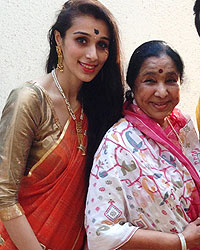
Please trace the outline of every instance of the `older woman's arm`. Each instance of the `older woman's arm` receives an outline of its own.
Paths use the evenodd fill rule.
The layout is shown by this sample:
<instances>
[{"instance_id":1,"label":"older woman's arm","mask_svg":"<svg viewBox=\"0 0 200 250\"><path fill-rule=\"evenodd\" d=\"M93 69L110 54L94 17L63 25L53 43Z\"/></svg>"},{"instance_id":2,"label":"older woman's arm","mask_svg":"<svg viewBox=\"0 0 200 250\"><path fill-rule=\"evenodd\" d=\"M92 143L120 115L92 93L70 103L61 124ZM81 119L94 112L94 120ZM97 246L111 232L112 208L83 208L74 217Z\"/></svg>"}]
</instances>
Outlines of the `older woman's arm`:
<instances>
[{"instance_id":1,"label":"older woman's arm","mask_svg":"<svg viewBox=\"0 0 200 250\"><path fill-rule=\"evenodd\" d=\"M135 236L132 236L130 240L121 247L121 249L126 250L136 249L137 250L141 249L141 250L145 249L158 250L156 249L169 250L181 250L181 243L179 238L176 234L172 234L155 231L149 230L138 229L134 235Z\"/></svg>"},{"instance_id":2,"label":"older woman's arm","mask_svg":"<svg viewBox=\"0 0 200 250\"><path fill-rule=\"evenodd\" d=\"M138 249L148 249L155 250L159 249L166 250L181 250L181 242L178 236L179 235L149 230L138 229L134 235L130 240L121 247L121 249L125 250ZM200 244L200 217L193 222L189 224L183 232L183 236L185 237L186 244L188 249L194 248L197 247L199 248Z\"/></svg>"}]
</instances>

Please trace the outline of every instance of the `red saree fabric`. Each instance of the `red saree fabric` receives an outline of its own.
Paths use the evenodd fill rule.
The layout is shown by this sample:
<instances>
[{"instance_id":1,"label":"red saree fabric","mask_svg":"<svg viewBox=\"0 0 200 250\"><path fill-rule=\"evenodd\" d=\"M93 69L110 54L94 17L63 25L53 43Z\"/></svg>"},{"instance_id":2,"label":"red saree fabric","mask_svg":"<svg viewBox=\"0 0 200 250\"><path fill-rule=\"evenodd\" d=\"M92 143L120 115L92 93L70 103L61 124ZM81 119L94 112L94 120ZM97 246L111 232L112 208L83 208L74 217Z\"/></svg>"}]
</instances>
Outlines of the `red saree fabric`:
<instances>
[{"instance_id":1,"label":"red saree fabric","mask_svg":"<svg viewBox=\"0 0 200 250\"><path fill-rule=\"evenodd\" d=\"M81 151L77 149L78 141L73 139L78 137L76 135L75 122L71 119L66 125L60 138L56 144L47 153L30 171L28 176L24 177L22 181L19 193L19 202L23 208L26 216L40 243L44 245L46 250L64 250L71 249L78 250L83 249L85 233L84 226L84 214L86 190L85 171L85 162L86 156L83 156ZM1 249L7 249L12 250L17 249L12 242L4 228L2 233L3 224L0 224L0 235L4 238L5 242ZM87 128L87 120L84 116L83 125L83 132L85 132ZM85 146L87 144L86 137L85 135L83 141ZM76 114L78 118L80 115L80 109Z\"/></svg>"}]
</instances>

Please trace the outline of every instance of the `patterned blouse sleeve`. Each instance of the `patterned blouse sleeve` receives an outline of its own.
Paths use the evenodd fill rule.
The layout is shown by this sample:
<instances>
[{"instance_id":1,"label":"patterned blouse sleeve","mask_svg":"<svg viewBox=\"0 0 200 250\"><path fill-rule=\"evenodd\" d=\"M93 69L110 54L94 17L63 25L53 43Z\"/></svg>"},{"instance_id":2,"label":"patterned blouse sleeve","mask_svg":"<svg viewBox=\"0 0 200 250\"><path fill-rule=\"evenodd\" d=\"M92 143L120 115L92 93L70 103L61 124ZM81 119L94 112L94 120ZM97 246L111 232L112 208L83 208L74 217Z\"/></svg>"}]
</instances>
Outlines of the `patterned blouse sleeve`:
<instances>
[{"instance_id":1,"label":"patterned blouse sleeve","mask_svg":"<svg viewBox=\"0 0 200 250\"><path fill-rule=\"evenodd\" d=\"M85 219L85 225L87 233L89 249L101 250L118 249L123 245L131 238L138 228L132 224L128 214L127 195L122 185L121 171L123 173L122 164L123 161L121 152L123 149L115 138L112 138L111 132L108 132L101 144L95 156L95 157L91 174L86 206ZM127 151L127 157L129 157Z\"/></svg>"},{"instance_id":2,"label":"patterned blouse sleeve","mask_svg":"<svg viewBox=\"0 0 200 250\"><path fill-rule=\"evenodd\" d=\"M40 101L35 90L25 85L23 87L13 90L9 96L6 104L2 113L2 117L0 123L0 196L0 219L7 220L14 218L23 214L23 210L20 206L17 199L20 180L24 175L27 159L34 135L36 132L37 125L39 124L41 111L40 110Z\"/></svg>"}]
</instances>

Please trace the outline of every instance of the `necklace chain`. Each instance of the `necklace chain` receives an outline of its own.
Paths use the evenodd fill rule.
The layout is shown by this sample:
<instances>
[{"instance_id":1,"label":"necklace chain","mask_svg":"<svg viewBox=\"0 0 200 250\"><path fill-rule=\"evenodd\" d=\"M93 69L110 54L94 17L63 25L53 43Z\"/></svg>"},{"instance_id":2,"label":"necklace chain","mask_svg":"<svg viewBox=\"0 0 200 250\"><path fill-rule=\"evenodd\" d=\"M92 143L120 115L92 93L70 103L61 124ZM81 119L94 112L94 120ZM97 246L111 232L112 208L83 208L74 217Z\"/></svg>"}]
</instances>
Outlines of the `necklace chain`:
<instances>
[{"instance_id":1,"label":"necklace chain","mask_svg":"<svg viewBox=\"0 0 200 250\"><path fill-rule=\"evenodd\" d=\"M74 121L76 120L76 117L72 109L70 104L65 95L63 90L58 81L55 71L55 69L53 69L52 72L53 79L61 95L62 95L65 102L67 106L69 112L71 116ZM80 119L83 120L83 110L82 108L81 113Z\"/></svg>"},{"instance_id":2,"label":"necklace chain","mask_svg":"<svg viewBox=\"0 0 200 250\"><path fill-rule=\"evenodd\" d=\"M70 115L75 122L77 135L78 141L78 147L76 147L82 151L82 155L85 155L85 146L83 144L83 135L82 130L83 112L83 107L81 110L80 121L77 121L76 117L73 111L69 102L66 97L62 88L57 78L55 71L55 69L53 69L52 72L52 76L55 84L63 98L65 102Z\"/></svg>"}]
</instances>

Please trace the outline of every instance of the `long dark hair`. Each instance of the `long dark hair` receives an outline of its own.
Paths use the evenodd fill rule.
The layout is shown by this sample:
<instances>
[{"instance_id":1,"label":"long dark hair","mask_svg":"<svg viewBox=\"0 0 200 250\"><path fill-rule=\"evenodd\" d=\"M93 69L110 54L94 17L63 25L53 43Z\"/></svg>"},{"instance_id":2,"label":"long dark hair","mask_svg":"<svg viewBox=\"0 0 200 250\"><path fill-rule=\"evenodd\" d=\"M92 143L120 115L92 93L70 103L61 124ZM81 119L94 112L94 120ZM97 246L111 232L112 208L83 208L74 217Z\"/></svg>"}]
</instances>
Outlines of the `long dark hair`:
<instances>
[{"instance_id":1,"label":"long dark hair","mask_svg":"<svg viewBox=\"0 0 200 250\"><path fill-rule=\"evenodd\" d=\"M88 120L88 129L87 133L88 137L87 160L86 165L88 175L93 161L93 157L105 133L114 123L120 119L122 115L123 95L123 83L120 51L118 27L114 18L108 9L97 0L69 0L64 5L58 16L56 21L49 32L50 53L46 65L46 70L48 74L56 67L57 63L56 43L54 35L55 30L59 31L62 38L64 38L67 30L72 26L73 21L76 17L86 15L92 16L97 19L103 20L106 24L108 28L110 37L109 54L108 58L103 67L96 77L91 82L83 83L78 95L78 98L81 102L83 106L84 112L87 116Z\"/></svg>"},{"instance_id":2,"label":"long dark hair","mask_svg":"<svg viewBox=\"0 0 200 250\"><path fill-rule=\"evenodd\" d=\"M200 17L199 19L200 11L200 0L196 0L193 8L194 13L195 17L194 22L195 20L195 24L199 37L200 35Z\"/></svg>"},{"instance_id":3,"label":"long dark hair","mask_svg":"<svg viewBox=\"0 0 200 250\"><path fill-rule=\"evenodd\" d=\"M164 54L165 55L167 55L172 59L176 66L177 70L180 75L181 83L183 77L184 65L182 60L178 52L171 48L166 42L159 40L153 40L144 43L137 48L136 48L131 57L129 63L126 79L127 83L132 91L134 92L135 85L135 81L139 73L141 67L145 60L149 58L150 57L159 57ZM126 95L126 99L130 100L131 101L132 100L130 91L127 91Z\"/></svg>"}]
</instances>

